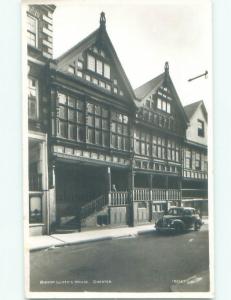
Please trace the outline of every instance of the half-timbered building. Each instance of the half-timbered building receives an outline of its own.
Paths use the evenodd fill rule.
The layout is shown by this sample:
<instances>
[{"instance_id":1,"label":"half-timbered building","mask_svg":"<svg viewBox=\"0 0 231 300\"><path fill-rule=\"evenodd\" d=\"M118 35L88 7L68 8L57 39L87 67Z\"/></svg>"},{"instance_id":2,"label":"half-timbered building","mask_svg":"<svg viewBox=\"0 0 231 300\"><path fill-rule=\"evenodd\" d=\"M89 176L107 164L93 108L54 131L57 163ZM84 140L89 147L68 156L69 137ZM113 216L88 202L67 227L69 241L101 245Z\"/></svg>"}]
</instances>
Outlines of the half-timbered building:
<instances>
[{"instance_id":1,"label":"half-timbered building","mask_svg":"<svg viewBox=\"0 0 231 300\"><path fill-rule=\"evenodd\" d=\"M106 19L104 13L100 13L100 27L72 48L56 59L52 59L52 38L50 34L54 6L33 6L28 11L28 36L29 92L28 96L29 110L29 157L30 217L31 233L49 233L56 231L81 230L103 226L130 226L152 222L171 205L182 206L182 183L188 188L185 178L185 150L186 132L190 119L182 105L170 76L168 63L165 64L163 73L134 90L132 88L106 30ZM40 30L34 38L32 32ZM192 144L187 139L187 147ZM31 25L32 19L37 25Z\"/></svg>"}]
</instances>

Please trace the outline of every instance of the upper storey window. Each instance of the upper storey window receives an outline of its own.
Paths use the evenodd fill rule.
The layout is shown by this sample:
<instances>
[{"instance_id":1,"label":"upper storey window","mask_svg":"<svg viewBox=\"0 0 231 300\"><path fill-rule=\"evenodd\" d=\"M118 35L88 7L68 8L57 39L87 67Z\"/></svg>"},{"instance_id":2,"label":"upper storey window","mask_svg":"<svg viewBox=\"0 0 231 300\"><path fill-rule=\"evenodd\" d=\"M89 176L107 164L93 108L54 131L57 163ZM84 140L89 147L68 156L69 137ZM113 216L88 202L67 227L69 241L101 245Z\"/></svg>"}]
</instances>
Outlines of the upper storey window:
<instances>
[{"instance_id":1,"label":"upper storey window","mask_svg":"<svg viewBox=\"0 0 231 300\"><path fill-rule=\"evenodd\" d=\"M37 120L38 118L38 82L36 79L30 78L28 80L28 115L29 119L33 120Z\"/></svg>"},{"instance_id":2,"label":"upper storey window","mask_svg":"<svg viewBox=\"0 0 231 300\"><path fill-rule=\"evenodd\" d=\"M198 136L203 137L204 137L204 122L200 120L198 120Z\"/></svg>"},{"instance_id":3,"label":"upper storey window","mask_svg":"<svg viewBox=\"0 0 231 300\"><path fill-rule=\"evenodd\" d=\"M33 45L31 46L37 47L37 19L29 15L27 17L27 40L28 44Z\"/></svg>"},{"instance_id":4,"label":"upper storey window","mask_svg":"<svg viewBox=\"0 0 231 300\"><path fill-rule=\"evenodd\" d=\"M95 72L102 76L106 77L104 78L110 79L110 65L106 63L92 55L88 54L87 59L87 69L93 72Z\"/></svg>"},{"instance_id":5,"label":"upper storey window","mask_svg":"<svg viewBox=\"0 0 231 300\"><path fill-rule=\"evenodd\" d=\"M157 101L157 108L170 114L171 112L171 104L165 100L164 100L160 98L158 98Z\"/></svg>"}]
</instances>

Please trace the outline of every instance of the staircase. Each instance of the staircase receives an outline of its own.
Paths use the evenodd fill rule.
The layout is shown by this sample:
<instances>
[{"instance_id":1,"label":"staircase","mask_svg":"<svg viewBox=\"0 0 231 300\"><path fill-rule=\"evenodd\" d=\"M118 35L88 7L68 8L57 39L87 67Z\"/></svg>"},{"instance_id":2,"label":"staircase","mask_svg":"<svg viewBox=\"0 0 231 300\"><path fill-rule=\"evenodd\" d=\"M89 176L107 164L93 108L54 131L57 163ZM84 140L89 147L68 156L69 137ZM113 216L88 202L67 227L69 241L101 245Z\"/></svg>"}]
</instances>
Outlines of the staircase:
<instances>
[{"instance_id":1,"label":"staircase","mask_svg":"<svg viewBox=\"0 0 231 300\"><path fill-rule=\"evenodd\" d=\"M106 195L102 195L81 207L81 227L96 227L100 225L104 225L102 224L107 222L103 220L108 219L108 212L107 207L108 203L108 199Z\"/></svg>"}]
</instances>

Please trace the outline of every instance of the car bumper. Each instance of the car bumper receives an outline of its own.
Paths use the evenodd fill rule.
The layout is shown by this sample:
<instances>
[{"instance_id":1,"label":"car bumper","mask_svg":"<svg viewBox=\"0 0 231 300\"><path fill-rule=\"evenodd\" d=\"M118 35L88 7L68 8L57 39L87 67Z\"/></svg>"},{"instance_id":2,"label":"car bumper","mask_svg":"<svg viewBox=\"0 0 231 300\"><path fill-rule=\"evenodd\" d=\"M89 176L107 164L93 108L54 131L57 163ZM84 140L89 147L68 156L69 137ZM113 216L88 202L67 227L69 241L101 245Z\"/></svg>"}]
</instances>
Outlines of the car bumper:
<instances>
[{"instance_id":1,"label":"car bumper","mask_svg":"<svg viewBox=\"0 0 231 300\"><path fill-rule=\"evenodd\" d=\"M175 231L175 228L174 227L166 226L160 226L162 227L158 226L155 226L156 230L159 231L163 232L170 231Z\"/></svg>"}]
</instances>

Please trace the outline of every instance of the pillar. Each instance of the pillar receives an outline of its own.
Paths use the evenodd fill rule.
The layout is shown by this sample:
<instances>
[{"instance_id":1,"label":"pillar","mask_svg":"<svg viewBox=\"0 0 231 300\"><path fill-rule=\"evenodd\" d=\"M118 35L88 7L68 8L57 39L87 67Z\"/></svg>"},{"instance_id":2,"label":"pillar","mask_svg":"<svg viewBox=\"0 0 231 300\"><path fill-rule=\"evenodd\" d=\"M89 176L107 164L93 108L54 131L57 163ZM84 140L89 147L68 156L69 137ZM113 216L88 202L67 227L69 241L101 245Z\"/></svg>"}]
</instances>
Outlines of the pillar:
<instances>
[{"instance_id":1,"label":"pillar","mask_svg":"<svg viewBox=\"0 0 231 300\"><path fill-rule=\"evenodd\" d=\"M132 167L128 174L128 185L129 195L128 216L128 222L130 226L134 226L134 181L135 173L133 169Z\"/></svg>"},{"instance_id":2,"label":"pillar","mask_svg":"<svg viewBox=\"0 0 231 300\"><path fill-rule=\"evenodd\" d=\"M56 209L56 173L57 171L56 166L54 162L52 162L49 167L49 198L47 202L47 214L48 234L50 234L55 231L54 230L56 226L57 222Z\"/></svg>"},{"instance_id":3,"label":"pillar","mask_svg":"<svg viewBox=\"0 0 231 300\"><path fill-rule=\"evenodd\" d=\"M106 197L108 197L108 203L110 206L111 194L110 196L111 188L111 168L109 167L106 168L105 177L105 182L106 190L105 188Z\"/></svg>"}]
</instances>

